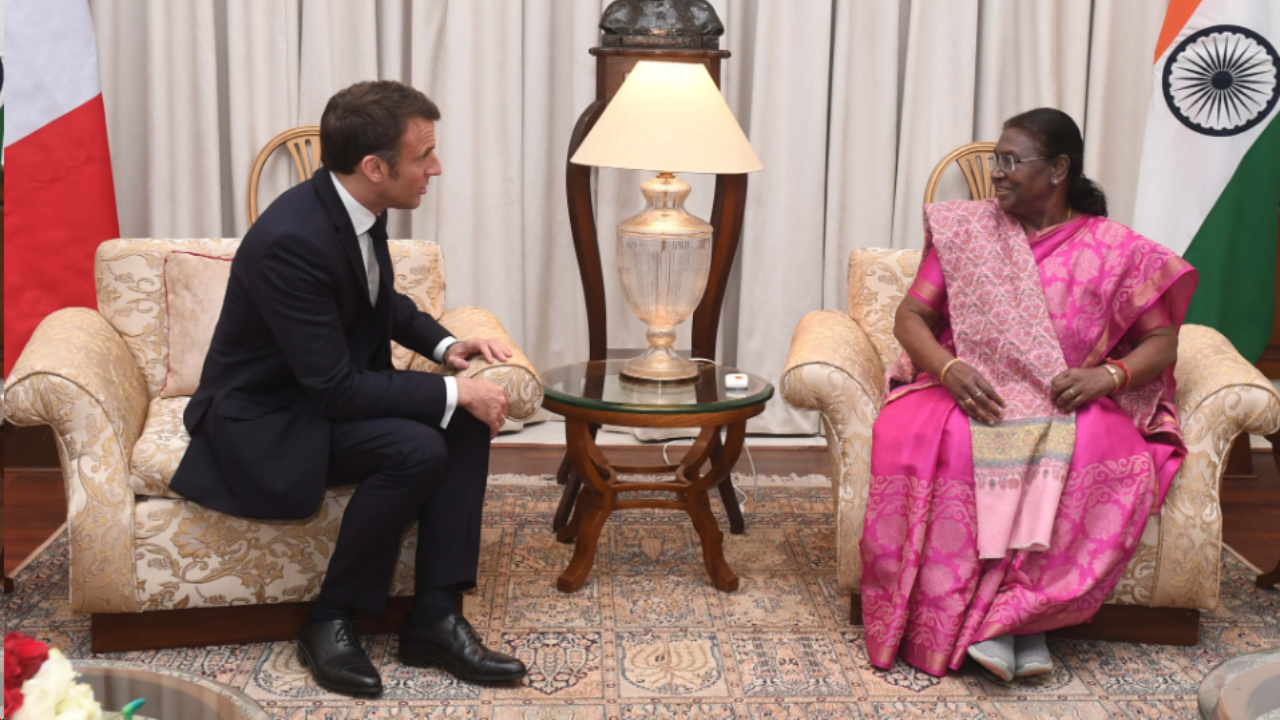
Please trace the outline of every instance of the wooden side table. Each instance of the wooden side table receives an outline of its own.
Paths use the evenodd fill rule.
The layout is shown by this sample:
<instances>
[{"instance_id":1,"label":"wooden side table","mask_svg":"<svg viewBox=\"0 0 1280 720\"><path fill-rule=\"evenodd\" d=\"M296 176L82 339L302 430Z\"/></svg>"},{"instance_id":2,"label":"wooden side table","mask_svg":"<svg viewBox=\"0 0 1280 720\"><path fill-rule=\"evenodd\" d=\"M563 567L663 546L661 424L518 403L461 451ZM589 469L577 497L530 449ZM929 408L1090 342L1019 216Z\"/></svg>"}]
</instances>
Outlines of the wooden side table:
<instances>
[{"instance_id":1,"label":"wooden side table","mask_svg":"<svg viewBox=\"0 0 1280 720\"><path fill-rule=\"evenodd\" d=\"M568 456L576 476L584 481L568 523L555 531L560 542L576 541L574 556L556 584L559 590L572 593L583 585L594 563L599 536L609 515L616 509L661 508L686 511L701 540L704 564L714 585L724 592L738 589L738 579L723 557L723 535L709 505L708 491L726 481L744 446L747 419L762 413L775 388L760 377L748 375L748 388L733 391L724 387L724 377L738 370L708 363L693 383L641 383L620 376L623 360L584 362L544 372L544 407L565 417ZM592 428L602 423L632 427L699 427L700 435L677 464L647 466L612 465L597 446ZM622 480L621 475L671 473L674 477L658 481ZM626 498L630 493L672 493L673 498L650 497ZM728 429L722 443L720 436L721 427Z\"/></svg>"}]
</instances>

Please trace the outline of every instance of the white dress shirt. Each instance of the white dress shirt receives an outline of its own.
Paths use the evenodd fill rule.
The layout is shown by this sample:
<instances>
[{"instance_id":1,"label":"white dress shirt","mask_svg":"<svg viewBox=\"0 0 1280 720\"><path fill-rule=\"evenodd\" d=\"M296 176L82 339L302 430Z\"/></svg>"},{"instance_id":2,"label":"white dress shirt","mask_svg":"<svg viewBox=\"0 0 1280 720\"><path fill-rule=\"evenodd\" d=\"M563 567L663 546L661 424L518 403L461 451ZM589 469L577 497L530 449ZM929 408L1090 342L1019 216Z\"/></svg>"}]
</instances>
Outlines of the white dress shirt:
<instances>
[{"instance_id":1,"label":"white dress shirt","mask_svg":"<svg viewBox=\"0 0 1280 720\"><path fill-rule=\"evenodd\" d=\"M375 304L380 280L376 260L370 261L374 257L370 230L377 220L377 216L353 197L336 177L329 173L334 185L349 215L356 234L363 263L366 270L371 305ZM446 391L446 406L440 424L441 428L446 428L456 409L458 397L456 379L451 376L444 376ZM450 336L441 341L433 351L433 358L437 364L444 364L444 356L449 347L459 341L454 337Z\"/></svg>"}]
</instances>

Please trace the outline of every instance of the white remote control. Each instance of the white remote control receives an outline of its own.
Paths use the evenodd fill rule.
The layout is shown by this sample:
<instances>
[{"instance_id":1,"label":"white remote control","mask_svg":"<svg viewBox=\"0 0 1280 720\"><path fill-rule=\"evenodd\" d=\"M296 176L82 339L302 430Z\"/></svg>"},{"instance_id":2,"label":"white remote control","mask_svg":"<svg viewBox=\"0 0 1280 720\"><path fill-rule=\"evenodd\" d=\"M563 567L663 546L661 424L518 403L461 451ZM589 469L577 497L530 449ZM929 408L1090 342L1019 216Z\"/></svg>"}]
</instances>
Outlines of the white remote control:
<instances>
[{"instance_id":1,"label":"white remote control","mask_svg":"<svg viewBox=\"0 0 1280 720\"><path fill-rule=\"evenodd\" d=\"M725 387L729 389L748 389L748 379L747 375L740 373L726 375L724 379Z\"/></svg>"}]
</instances>

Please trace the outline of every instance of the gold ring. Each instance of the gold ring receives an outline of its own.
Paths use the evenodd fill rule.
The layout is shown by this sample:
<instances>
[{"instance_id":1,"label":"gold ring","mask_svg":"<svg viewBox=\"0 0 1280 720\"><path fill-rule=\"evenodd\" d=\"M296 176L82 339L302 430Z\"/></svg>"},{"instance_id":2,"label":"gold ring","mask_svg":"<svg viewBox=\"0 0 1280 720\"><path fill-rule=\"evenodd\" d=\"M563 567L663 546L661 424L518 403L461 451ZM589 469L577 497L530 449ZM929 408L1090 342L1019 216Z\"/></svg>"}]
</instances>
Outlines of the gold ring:
<instances>
[{"instance_id":1,"label":"gold ring","mask_svg":"<svg viewBox=\"0 0 1280 720\"><path fill-rule=\"evenodd\" d=\"M973 398L966 398L962 400L962 402L966 407L971 407L974 403L974 402Z\"/></svg>"},{"instance_id":2,"label":"gold ring","mask_svg":"<svg viewBox=\"0 0 1280 720\"><path fill-rule=\"evenodd\" d=\"M1078 394L1074 387L1069 387L1066 391L1070 392L1072 397L1074 397Z\"/></svg>"}]
</instances>

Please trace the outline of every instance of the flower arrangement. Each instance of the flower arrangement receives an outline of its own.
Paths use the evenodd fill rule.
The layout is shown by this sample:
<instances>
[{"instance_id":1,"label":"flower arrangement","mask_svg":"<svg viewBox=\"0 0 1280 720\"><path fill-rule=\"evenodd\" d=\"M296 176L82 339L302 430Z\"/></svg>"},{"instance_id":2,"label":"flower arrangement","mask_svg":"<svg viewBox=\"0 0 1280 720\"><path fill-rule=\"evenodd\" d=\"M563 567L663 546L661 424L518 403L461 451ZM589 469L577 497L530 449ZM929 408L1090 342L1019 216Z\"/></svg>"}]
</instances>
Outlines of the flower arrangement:
<instances>
[{"instance_id":1,"label":"flower arrangement","mask_svg":"<svg viewBox=\"0 0 1280 720\"><path fill-rule=\"evenodd\" d=\"M60 651L20 633L12 632L4 635L4 718L11 720L103 720L103 712L88 684L76 682L76 673L70 662ZM143 703L139 700L129 704L121 715L115 717L130 720L135 709Z\"/></svg>"}]
</instances>

